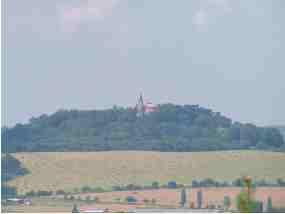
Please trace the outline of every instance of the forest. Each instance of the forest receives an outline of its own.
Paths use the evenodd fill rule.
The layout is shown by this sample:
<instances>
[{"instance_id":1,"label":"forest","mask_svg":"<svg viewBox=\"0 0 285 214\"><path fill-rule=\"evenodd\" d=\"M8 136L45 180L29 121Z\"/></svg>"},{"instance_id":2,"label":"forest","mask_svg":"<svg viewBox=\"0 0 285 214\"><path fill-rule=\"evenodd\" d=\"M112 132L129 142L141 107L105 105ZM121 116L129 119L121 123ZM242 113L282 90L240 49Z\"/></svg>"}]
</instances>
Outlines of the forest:
<instances>
[{"instance_id":1,"label":"forest","mask_svg":"<svg viewBox=\"0 0 285 214\"><path fill-rule=\"evenodd\" d=\"M158 106L158 111L147 114L142 117L137 117L135 108L126 108L114 106L113 108L104 110L60 110L50 115L44 114L38 117L31 118L28 123L22 124L17 124L12 127L1 127L2 151L11 152L31 152L76 151L97 151L120 150L172 151L182 152L189 151L204 151L223 150L246 149L275 150L284 150L284 140L280 132L277 128L265 127L259 127L254 124L235 122L219 113L196 105L185 105L163 104Z\"/></svg>"}]
</instances>

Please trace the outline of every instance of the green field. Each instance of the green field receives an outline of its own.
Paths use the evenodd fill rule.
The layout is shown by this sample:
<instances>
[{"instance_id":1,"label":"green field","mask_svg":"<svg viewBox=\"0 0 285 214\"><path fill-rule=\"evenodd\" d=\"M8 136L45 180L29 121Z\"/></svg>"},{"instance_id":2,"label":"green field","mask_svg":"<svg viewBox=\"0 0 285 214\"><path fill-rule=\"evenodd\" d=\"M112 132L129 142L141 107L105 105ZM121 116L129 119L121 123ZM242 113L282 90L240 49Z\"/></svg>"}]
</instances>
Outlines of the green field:
<instances>
[{"instance_id":1,"label":"green field","mask_svg":"<svg viewBox=\"0 0 285 214\"><path fill-rule=\"evenodd\" d=\"M136 184L151 184L154 180L164 184L171 180L185 184L191 184L192 179L200 180L204 178L211 178L221 181L232 181L240 176L249 175L256 179L265 179L272 182L279 178L285 178L285 153L273 152L251 151L227 151L205 152L189 152L185 153L165 152L122 151L111 151L109 152L64 152L42 153L16 153L12 155L20 160L24 167L28 169L30 173L9 182L10 185L17 187L19 193L23 193L32 190L54 190L63 189L69 191L73 191L75 187L80 188L84 186L110 188L115 185Z\"/></svg>"}]
</instances>

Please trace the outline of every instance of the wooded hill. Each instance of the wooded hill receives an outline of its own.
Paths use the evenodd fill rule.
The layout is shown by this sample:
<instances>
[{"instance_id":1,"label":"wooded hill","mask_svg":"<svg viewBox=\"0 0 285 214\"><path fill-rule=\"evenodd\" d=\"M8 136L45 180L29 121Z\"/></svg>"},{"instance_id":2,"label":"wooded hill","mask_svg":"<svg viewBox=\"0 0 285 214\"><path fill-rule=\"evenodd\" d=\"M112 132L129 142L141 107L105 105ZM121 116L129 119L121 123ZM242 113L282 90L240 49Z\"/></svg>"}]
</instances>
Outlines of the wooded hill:
<instances>
[{"instance_id":1,"label":"wooded hill","mask_svg":"<svg viewBox=\"0 0 285 214\"><path fill-rule=\"evenodd\" d=\"M244 149L277 149L284 148L284 140L278 129L274 128L270 128L258 127L252 124L244 124L235 122L217 112L195 105L184 105L164 104L159 106L159 111L151 113L141 118L137 118L135 109L115 107L105 110L91 110L87 111L71 110L62 110L50 115L42 115L36 118L31 118L28 124L18 124L13 127L1 129L2 141L2 151L14 152L55 151L94 151L117 150L144 150L167 151L198 151L221 150Z\"/></svg>"}]
</instances>

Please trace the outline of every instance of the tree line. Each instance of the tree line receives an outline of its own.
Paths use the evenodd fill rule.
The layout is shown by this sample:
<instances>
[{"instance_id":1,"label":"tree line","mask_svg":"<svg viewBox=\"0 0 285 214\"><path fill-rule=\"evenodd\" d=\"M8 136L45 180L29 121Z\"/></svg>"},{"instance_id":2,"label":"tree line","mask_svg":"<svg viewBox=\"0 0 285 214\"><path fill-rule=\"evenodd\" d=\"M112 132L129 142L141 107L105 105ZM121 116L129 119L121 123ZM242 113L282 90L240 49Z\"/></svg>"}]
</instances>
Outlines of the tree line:
<instances>
[{"instance_id":1,"label":"tree line","mask_svg":"<svg viewBox=\"0 0 285 214\"><path fill-rule=\"evenodd\" d=\"M40 152L63 151L95 151L118 150L140 150L165 151L201 151L222 150L245 149L252 149L275 150L285 148L284 144L284 140L278 129L269 127L258 127L253 124L235 122L217 112L195 105L185 105L161 104L156 112L151 113L140 118L136 118L136 110L133 108L123 108L114 106L112 109L83 111L75 110L60 110L50 115L42 115L38 117L30 119L28 123L24 124L17 124L12 127L2 127L1 131L2 143L2 151L13 152Z\"/></svg>"}]
</instances>

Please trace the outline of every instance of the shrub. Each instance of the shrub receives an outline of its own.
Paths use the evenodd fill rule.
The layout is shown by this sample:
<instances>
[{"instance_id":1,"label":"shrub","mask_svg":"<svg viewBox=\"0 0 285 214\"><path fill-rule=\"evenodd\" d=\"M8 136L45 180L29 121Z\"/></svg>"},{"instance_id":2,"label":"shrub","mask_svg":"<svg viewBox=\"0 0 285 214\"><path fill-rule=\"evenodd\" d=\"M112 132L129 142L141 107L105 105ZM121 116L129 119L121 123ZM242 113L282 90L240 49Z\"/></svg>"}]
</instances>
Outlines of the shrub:
<instances>
[{"instance_id":1,"label":"shrub","mask_svg":"<svg viewBox=\"0 0 285 214\"><path fill-rule=\"evenodd\" d=\"M31 197L32 197L36 196L36 192L33 190L31 191L26 193L25 195Z\"/></svg>"},{"instance_id":2,"label":"shrub","mask_svg":"<svg viewBox=\"0 0 285 214\"><path fill-rule=\"evenodd\" d=\"M200 183L198 181L194 180L192 180L192 187L200 187Z\"/></svg>"},{"instance_id":3,"label":"shrub","mask_svg":"<svg viewBox=\"0 0 285 214\"><path fill-rule=\"evenodd\" d=\"M167 188L177 188L177 186L176 181L169 181L167 186L169 187Z\"/></svg>"},{"instance_id":4,"label":"shrub","mask_svg":"<svg viewBox=\"0 0 285 214\"><path fill-rule=\"evenodd\" d=\"M202 192L200 189L197 193L197 204L199 209L202 208L203 197Z\"/></svg>"},{"instance_id":5,"label":"shrub","mask_svg":"<svg viewBox=\"0 0 285 214\"><path fill-rule=\"evenodd\" d=\"M125 189L128 190L140 190L143 188L141 186L132 184L130 184L126 186Z\"/></svg>"},{"instance_id":6,"label":"shrub","mask_svg":"<svg viewBox=\"0 0 285 214\"><path fill-rule=\"evenodd\" d=\"M279 178L278 180L277 178L277 184L280 186L285 186L285 181L283 179Z\"/></svg>"},{"instance_id":7,"label":"shrub","mask_svg":"<svg viewBox=\"0 0 285 214\"><path fill-rule=\"evenodd\" d=\"M127 201L125 202L132 203L136 203L137 201L137 199L133 196L127 196L125 200Z\"/></svg>"},{"instance_id":8,"label":"shrub","mask_svg":"<svg viewBox=\"0 0 285 214\"><path fill-rule=\"evenodd\" d=\"M65 193L65 191L63 190L57 190L56 193L56 195L64 195Z\"/></svg>"},{"instance_id":9,"label":"shrub","mask_svg":"<svg viewBox=\"0 0 285 214\"><path fill-rule=\"evenodd\" d=\"M53 192L52 191L38 190L37 195L38 196L51 196Z\"/></svg>"},{"instance_id":10,"label":"shrub","mask_svg":"<svg viewBox=\"0 0 285 214\"><path fill-rule=\"evenodd\" d=\"M158 189L159 187L159 183L156 181L152 182L151 188L152 187L154 189Z\"/></svg>"},{"instance_id":11,"label":"shrub","mask_svg":"<svg viewBox=\"0 0 285 214\"><path fill-rule=\"evenodd\" d=\"M94 196L92 201L97 203L97 202L101 201L99 199L99 197Z\"/></svg>"},{"instance_id":12,"label":"shrub","mask_svg":"<svg viewBox=\"0 0 285 214\"><path fill-rule=\"evenodd\" d=\"M143 201L146 205L147 204L150 202L148 199L143 199Z\"/></svg>"},{"instance_id":13,"label":"shrub","mask_svg":"<svg viewBox=\"0 0 285 214\"><path fill-rule=\"evenodd\" d=\"M186 198L186 191L184 187L181 191L180 202L181 206L184 207L187 199Z\"/></svg>"},{"instance_id":14,"label":"shrub","mask_svg":"<svg viewBox=\"0 0 285 214\"><path fill-rule=\"evenodd\" d=\"M272 212L273 208L272 199L271 197L268 197L267 202L267 212Z\"/></svg>"},{"instance_id":15,"label":"shrub","mask_svg":"<svg viewBox=\"0 0 285 214\"><path fill-rule=\"evenodd\" d=\"M231 200L229 196L224 196L224 200L223 203L226 210L228 211L229 207L230 209L231 204Z\"/></svg>"},{"instance_id":16,"label":"shrub","mask_svg":"<svg viewBox=\"0 0 285 214\"><path fill-rule=\"evenodd\" d=\"M92 192L101 193L106 191L102 188L100 187L96 187L92 189Z\"/></svg>"},{"instance_id":17,"label":"shrub","mask_svg":"<svg viewBox=\"0 0 285 214\"><path fill-rule=\"evenodd\" d=\"M92 201L91 200L91 196L89 195L85 197L85 200L88 202Z\"/></svg>"},{"instance_id":18,"label":"shrub","mask_svg":"<svg viewBox=\"0 0 285 214\"><path fill-rule=\"evenodd\" d=\"M78 193L80 192L79 188L74 188L73 192L77 194Z\"/></svg>"},{"instance_id":19,"label":"shrub","mask_svg":"<svg viewBox=\"0 0 285 214\"><path fill-rule=\"evenodd\" d=\"M88 192L92 192L92 188L88 187L90 186L85 186L83 187L82 187L81 191L84 193Z\"/></svg>"},{"instance_id":20,"label":"shrub","mask_svg":"<svg viewBox=\"0 0 285 214\"><path fill-rule=\"evenodd\" d=\"M113 186L112 189L114 191L122 191L124 189L122 187L118 186Z\"/></svg>"},{"instance_id":21,"label":"shrub","mask_svg":"<svg viewBox=\"0 0 285 214\"><path fill-rule=\"evenodd\" d=\"M17 195L17 189L15 187L7 186L6 184L2 184L1 187L1 196L3 199L6 198L13 197L17 197L18 193Z\"/></svg>"}]
</instances>

